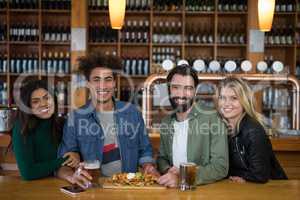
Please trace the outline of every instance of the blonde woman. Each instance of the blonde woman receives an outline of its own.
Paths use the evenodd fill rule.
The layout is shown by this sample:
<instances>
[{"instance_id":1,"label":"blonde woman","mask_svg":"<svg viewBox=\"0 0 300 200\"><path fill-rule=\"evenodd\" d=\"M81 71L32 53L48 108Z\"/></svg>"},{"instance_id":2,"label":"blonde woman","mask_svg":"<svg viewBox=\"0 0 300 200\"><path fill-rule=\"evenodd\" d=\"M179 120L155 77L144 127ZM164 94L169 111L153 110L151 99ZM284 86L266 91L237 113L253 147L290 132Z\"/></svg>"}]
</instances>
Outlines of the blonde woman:
<instances>
[{"instance_id":1,"label":"blonde woman","mask_svg":"<svg viewBox=\"0 0 300 200\"><path fill-rule=\"evenodd\" d=\"M239 78L233 77L229 77L220 82L218 93L218 108L221 115L227 123L230 130L228 141L229 145L229 155L230 159L229 166L229 177L232 181L239 182L251 181L252 182L264 183L271 179L287 179L287 178L282 168L276 158L272 150L272 146L266 134L265 127L262 115L256 112L254 106L254 98L253 93L248 85Z\"/></svg>"}]
</instances>

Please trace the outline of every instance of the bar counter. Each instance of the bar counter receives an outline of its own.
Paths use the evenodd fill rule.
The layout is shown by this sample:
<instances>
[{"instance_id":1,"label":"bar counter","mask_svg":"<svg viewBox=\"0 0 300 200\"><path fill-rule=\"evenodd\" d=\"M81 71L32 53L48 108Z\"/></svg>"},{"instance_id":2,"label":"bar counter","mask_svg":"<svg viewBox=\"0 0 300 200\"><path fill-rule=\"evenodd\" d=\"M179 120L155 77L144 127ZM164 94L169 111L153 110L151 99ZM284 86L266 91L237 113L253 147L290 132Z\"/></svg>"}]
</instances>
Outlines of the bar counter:
<instances>
[{"instance_id":1,"label":"bar counter","mask_svg":"<svg viewBox=\"0 0 300 200\"><path fill-rule=\"evenodd\" d=\"M243 183L245 184L235 183L228 180L224 180L211 184L197 187L195 191L182 192L176 189L160 189L152 190L148 189L132 190L93 189L84 192L77 195L75 199L85 200L92 199L113 200L126 199L131 200L138 199L149 200L147 199L163 200L170 199L174 200L187 199L193 200L194 199L223 199L238 200L242 199L246 200L251 199L270 199L275 200L288 199L292 200L300 198L300 180L275 181L271 181L265 184ZM0 176L0 199L5 200L33 200L72 199L71 196L65 194L60 191L60 187L68 185L66 182L55 178L50 178L39 180L26 182L17 177L6 177Z\"/></svg>"}]
</instances>

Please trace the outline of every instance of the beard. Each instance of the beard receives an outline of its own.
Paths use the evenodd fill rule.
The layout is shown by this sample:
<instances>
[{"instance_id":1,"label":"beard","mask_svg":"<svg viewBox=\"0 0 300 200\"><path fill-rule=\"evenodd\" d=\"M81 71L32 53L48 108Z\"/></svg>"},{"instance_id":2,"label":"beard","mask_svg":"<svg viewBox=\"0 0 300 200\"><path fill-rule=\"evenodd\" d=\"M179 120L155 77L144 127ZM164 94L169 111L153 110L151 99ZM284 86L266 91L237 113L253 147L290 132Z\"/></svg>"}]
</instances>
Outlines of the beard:
<instances>
[{"instance_id":1,"label":"beard","mask_svg":"<svg viewBox=\"0 0 300 200\"><path fill-rule=\"evenodd\" d=\"M183 113L185 112L192 107L194 100L194 98L180 97L172 97L169 99L172 107L175 111L175 112L179 113ZM181 104L177 103L178 100L183 100L187 102L183 104Z\"/></svg>"}]
</instances>

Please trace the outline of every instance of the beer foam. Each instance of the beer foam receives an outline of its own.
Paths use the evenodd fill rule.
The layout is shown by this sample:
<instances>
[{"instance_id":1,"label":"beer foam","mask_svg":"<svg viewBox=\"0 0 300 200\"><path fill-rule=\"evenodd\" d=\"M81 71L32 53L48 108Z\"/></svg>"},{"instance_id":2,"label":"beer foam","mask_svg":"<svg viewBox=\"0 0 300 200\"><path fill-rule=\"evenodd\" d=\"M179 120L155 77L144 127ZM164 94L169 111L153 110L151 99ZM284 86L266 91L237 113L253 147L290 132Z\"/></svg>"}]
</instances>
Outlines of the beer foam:
<instances>
[{"instance_id":1,"label":"beer foam","mask_svg":"<svg viewBox=\"0 0 300 200\"><path fill-rule=\"evenodd\" d=\"M84 162L84 168L87 169L99 169L100 167L100 163L98 160L94 162Z\"/></svg>"}]
</instances>

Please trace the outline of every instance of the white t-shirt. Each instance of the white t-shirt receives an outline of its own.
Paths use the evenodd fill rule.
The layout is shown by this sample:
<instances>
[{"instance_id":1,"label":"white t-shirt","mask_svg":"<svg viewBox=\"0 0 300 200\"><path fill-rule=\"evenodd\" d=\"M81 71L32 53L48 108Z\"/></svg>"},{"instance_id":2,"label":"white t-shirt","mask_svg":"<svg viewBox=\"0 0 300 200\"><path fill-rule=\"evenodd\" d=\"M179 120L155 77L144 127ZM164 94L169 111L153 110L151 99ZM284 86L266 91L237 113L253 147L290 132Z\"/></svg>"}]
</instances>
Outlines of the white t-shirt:
<instances>
[{"instance_id":1,"label":"white t-shirt","mask_svg":"<svg viewBox=\"0 0 300 200\"><path fill-rule=\"evenodd\" d=\"M175 121L174 126L174 134L172 147L173 155L173 165L178 168L179 168L180 164L184 162L187 162L187 149L188 131L189 121L188 119L181 122Z\"/></svg>"}]
</instances>

